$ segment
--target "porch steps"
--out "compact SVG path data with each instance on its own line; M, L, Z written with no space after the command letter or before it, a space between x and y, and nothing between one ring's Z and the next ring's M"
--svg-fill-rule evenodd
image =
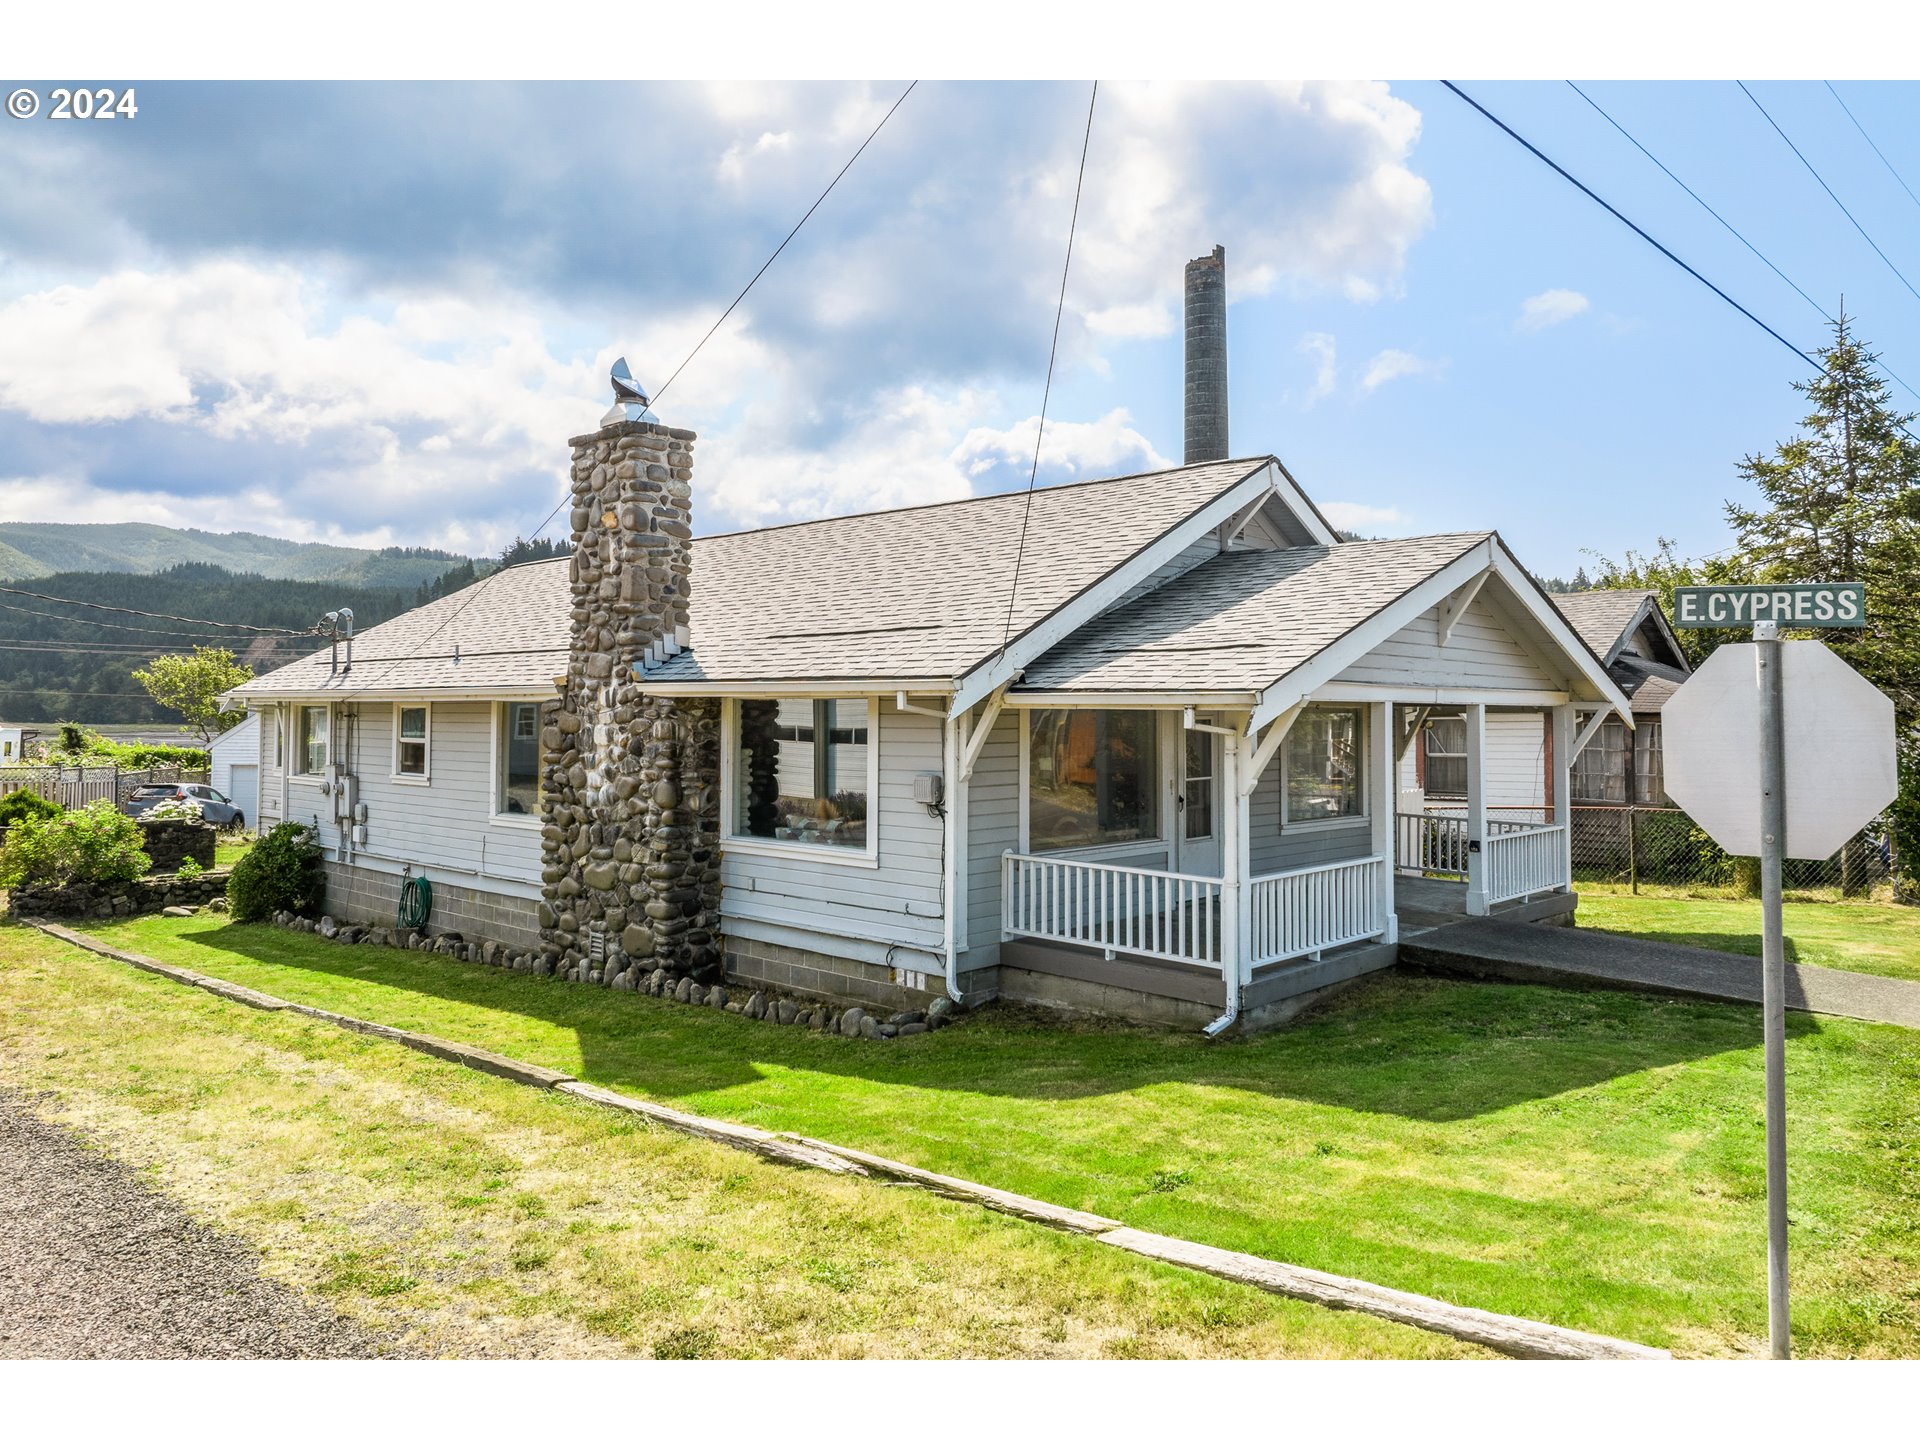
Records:
M1763 988L1759 958L1577 928L1518 923L1502 918L1482 918L1440 926L1400 937L1400 963L1414 969L1576 988L1614 988L1687 998L1759 1004ZM1787 1006L1797 1010L1920 1028L1920 983L1790 963L1786 968Z

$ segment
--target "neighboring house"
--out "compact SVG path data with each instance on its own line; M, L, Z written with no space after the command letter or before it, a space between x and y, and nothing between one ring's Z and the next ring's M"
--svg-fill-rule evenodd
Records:
M254 826L259 818L260 716L250 712L240 723L215 738L210 747L209 784L241 812L245 828Z
M25 761L27 744L38 732L21 727L0 724L0 765L19 764Z
M1488 812L1489 738L1509 712L1571 756L1576 725L1629 706L1609 672L1493 532L1343 543L1276 458L1213 459L1147 474L697 539L690 534L693 437L617 404L600 431L574 440L573 556L519 567L242 685L235 694L260 714L261 815L318 825L335 915L391 923L403 875L426 874L435 888L434 926L532 951L537 970L622 985L641 968L731 977L888 1008L998 996L1210 1028L1279 1016L1293 997L1394 961L1397 874L1471 913L1563 914L1572 909L1565 785L1526 823ZM1463 763L1456 887L1437 886L1432 834L1395 825L1397 761L1430 712L1458 714Z
M1638 805L1663 807L1671 804L1664 787L1661 709L1692 671L1654 590L1604 589L1553 595L1554 603L1595 653L1603 659L1615 684L1630 700L1634 723L1631 730L1617 717L1608 718L1575 760L1571 775L1572 802L1577 805Z

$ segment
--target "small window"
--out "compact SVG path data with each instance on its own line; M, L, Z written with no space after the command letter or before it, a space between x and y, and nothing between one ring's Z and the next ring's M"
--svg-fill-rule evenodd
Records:
M1304 823L1358 816L1364 812L1360 755L1361 721L1358 709L1314 708L1303 711L1285 740L1286 823Z
M1028 842L1033 852L1135 842L1159 838L1158 724L1154 711L1043 709L1034 711L1030 723L1028 766Z
M731 824L733 836L841 849L867 850L871 833L869 815L871 703L865 699L741 700L738 711Z
M1628 783L1629 756L1632 750L1632 737L1617 716L1609 716L1595 735L1574 761L1569 794L1572 802L1582 804L1623 805L1629 802Z
M394 772L395 778L426 779L429 775L429 712L427 706L398 706L395 712L395 735Z
M300 706L299 715L299 773L303 775L319 775L324 773L328 762L329 746L329 711L327 706Z
M1464 717L1433 717L1427 721L1423 731L1425 774L1424 792L1433 797L1465 799L1467 793L1466 772L1466 723Z
M538 738L539 706L534 702L510 702L500 706L497 735L498 767L495 810L500 815L535 817L540 813L542 794L541 758Z

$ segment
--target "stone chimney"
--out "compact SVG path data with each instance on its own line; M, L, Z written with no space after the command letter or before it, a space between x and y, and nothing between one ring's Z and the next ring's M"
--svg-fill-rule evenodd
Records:
M1185 394L1184 461L1189 464L1228 458L1228 392L1224 247L1216 245L1211 254L1190 260L1185 267Z
M635 671L688 644L691 589L691 492L693 432L626 418L618 403L600 430L572 440L571 629L566 675L556 679L560 698L543 709L542 952L536 969L568 978L632 989L655 971L706 978L720 969L718 813L719 709L717 702L646 696L634 684Z

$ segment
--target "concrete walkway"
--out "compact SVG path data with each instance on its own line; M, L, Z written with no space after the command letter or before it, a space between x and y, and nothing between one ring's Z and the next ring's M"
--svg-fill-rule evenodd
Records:
M1556 928L1479 918L1401 937L1400 961L1415 968L1535 983L1631 989L1687 997L1759 1003L1763 995L1760 959L1578 928ZM1790 963L1786 968L1788 1008L1920 1028L1920 983Z

